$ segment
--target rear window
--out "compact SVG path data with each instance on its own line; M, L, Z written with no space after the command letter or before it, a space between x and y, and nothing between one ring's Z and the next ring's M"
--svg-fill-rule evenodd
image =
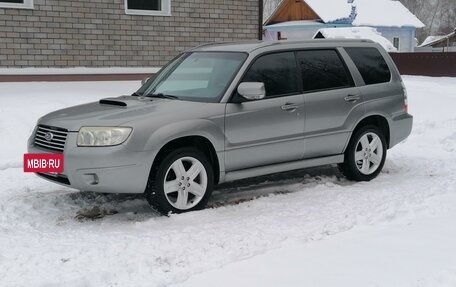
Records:
M384 58L376 48L344 48L352 59L362 76L366 85L376 84L380 83L389 82L391 78L391 73L387 64Z
M304 92L309 92L345 88L354 86L352 79L338 54L335 50L309 50L307 51L300 51L297 53L297 57L301 70Z

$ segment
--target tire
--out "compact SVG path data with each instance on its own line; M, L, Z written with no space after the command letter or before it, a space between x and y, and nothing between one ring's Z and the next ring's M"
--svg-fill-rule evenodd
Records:
M352 137L346 150L343 164L339 164L339 168L341 171L348 179L358 181L369 181L377 177L383 168L387 152L387 147L385 137L378 127L369 125L360 128Z
M203 209L206 205L212 192L214 184L214 177L213 168L205 155L200 151L195 148L179 148L167 154L159 164L151 170L145 193L146 198L151 206L164 215L171 213L180 213Z

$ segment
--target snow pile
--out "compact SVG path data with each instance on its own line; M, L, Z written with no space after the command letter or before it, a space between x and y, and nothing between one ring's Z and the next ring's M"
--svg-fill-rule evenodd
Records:
M397 50L390 41L381 35L375 28L365 27L347 27L345 28L325 28L321 29L317 32L313 38L317 38L321 36L320 35L327 39L366 39L371 40L380 44L383 48L389 52L397 52Z
M221 285L246 276L239 286L266 286L280 279L272 275L288 275L277 286L433 286L456 286L456 266L455 223L456 185L456 116L453 109L456 104L456 78L404 77L409 96L409 109L415 116L414 130L408 140L389 151L383 172L374 181L358 183L347 181L331 166L322 167L245 181L234 186L226 184L217 188L210 203L211 209L168 217L159 216L151 210L142 196L93 194L89 192L79 192L47 182L33 175L22 173L21 163L26 141L38 117L52 110L106 97L132 93L140 82L39 83L0 83L0 135L0 250L0 286L170 286L206 272L212 279L212 269L233 268L241 273L224 272L208 285ZM109 210L104 218L93 221L75 218L81 210ZM206 280L196 277L187 283L191 286L193 280Z

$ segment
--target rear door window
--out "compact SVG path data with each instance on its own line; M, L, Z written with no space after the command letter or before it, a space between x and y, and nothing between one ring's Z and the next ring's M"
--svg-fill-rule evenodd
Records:
M309 92L345 88L354 86L353 80L339 54L334 50L309 50L305 51L301 51L297 52L297 58L301 71L304 92Z
M298 76L298 72L295 57L293 52L280 52L276 53L261 56L255 61L244 76L242 82L264 82L266 93L266 97L276 97L297 94L299 93Z
M366 84L367 85L389 82L391 78L391 73L387 64L384 58L376 48L345 48L346 51L352 59L358 69Z

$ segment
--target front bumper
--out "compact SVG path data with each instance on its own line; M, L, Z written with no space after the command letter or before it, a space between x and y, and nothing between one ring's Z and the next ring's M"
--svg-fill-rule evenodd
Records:
M157 151L148 151L138 152L129 150L125 144L109 147L78 147L76 143L77 132L69 132L67 138L64 151L64 171L61 175L37 174L41 177L53 182L80 190L107 193L143 193L145 190L151 167ZM52 153L51 151L38 147L33 144L33 134L28 143L28 153Z
M404 140L410 135L413 125L413 116L407 113L406 113L399 115L392 118L392 120L390 124L390 148Z

